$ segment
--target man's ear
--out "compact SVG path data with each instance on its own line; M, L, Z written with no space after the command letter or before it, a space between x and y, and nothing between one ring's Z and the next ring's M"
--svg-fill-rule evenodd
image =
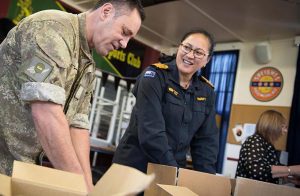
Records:
M114 6L110 3L106 3L99 8L100 14L101 19L104 20L113 16L114 16L115 12Z

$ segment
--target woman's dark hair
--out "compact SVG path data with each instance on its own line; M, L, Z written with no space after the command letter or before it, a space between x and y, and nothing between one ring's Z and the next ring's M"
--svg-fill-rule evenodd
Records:
M213 35L209 33L205 30L201 29L195 29L190 31L185 34L184 35L181 40L181 43L188 37L193 34L201 34L208 38L210 44L209 53L210 58L213 54L214 49L215 45L215 43Z
M171 61L175 59L176 58L176 54L170 55L168 55L164 53L160 53L159 60L158 58L159 62L164 63L170 62Z
M116 15L119 16L124 14L123 12L124 8L123 10L124 5L131 10L133 10L136 8L138 11L142 21L145 19L145 14L144 9L142 5L141 0L98 0L96 4L95 5L92 10L96 10L97 9L106 3L110 3L117 8L117 12Z

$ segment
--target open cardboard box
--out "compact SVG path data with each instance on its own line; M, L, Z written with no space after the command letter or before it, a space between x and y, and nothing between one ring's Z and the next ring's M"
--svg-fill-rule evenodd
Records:
M85 196L105 195L109 196L114 195L116 196L133 195L137 194L147 188L154 178L154 175L147 175L133 168L116 164L113 164L97 183L92 193L88 194L86 188L83 176L50 168L35 165L16 161L14 163L12 177L5 176L0 174L0 196L16 196L14 195L31 196Z
M168 166L149 163L148 166L147 173L150 174L154 173L157 176L150 186L145 192L145 196L163 196L167 195L178 196L193 196L198 195L209 196L213 195L222 196L231 196L231 184L230 179L222 176L218 176L201 172L199 172L187 169L179 168ZM163 185L171 185L173 186L161 186Z
M300 196L300 189L283 185L279 185L243 178L231 179L223 176L219 176L191 170L162 165L154 164L149 163L147 173L150 174L154 173L157 176L150 186L145 192L145 196L166 196L164 195L173 196L192 196L196 195L203 196L274 196Z
M235 181L234 194L234 196L300 196L300 189L293 187L292 187L285 185L279 185L260 181L248 179L246 178L237 177Z

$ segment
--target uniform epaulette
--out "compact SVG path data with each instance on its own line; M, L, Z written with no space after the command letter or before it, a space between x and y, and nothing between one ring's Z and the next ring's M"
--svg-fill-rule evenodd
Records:
M214 89L214 86L209 80L202 76L200 76L200 80L201 80L208 84L210 87Z
M156 63L152 65L160 69L167 69L170 67L168 65L160 63Z

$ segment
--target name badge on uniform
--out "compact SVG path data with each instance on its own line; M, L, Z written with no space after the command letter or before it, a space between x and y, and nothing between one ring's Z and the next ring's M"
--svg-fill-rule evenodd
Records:
M34 56L31 62L27 68L24 72L24 73L32 79L37 82L43 82L49 75L52 71L53 70L53 66L52 66L44 60L36 56Z
M177 91L170 87L168 87L168 91L176 96L178 96L179 93Z
M197 97L197 99L196 97L197 101L206 101L206 97Z
M154 78L156 74L156 72L155 71L151 71L149 70L145 72L144 77L150 77Z

